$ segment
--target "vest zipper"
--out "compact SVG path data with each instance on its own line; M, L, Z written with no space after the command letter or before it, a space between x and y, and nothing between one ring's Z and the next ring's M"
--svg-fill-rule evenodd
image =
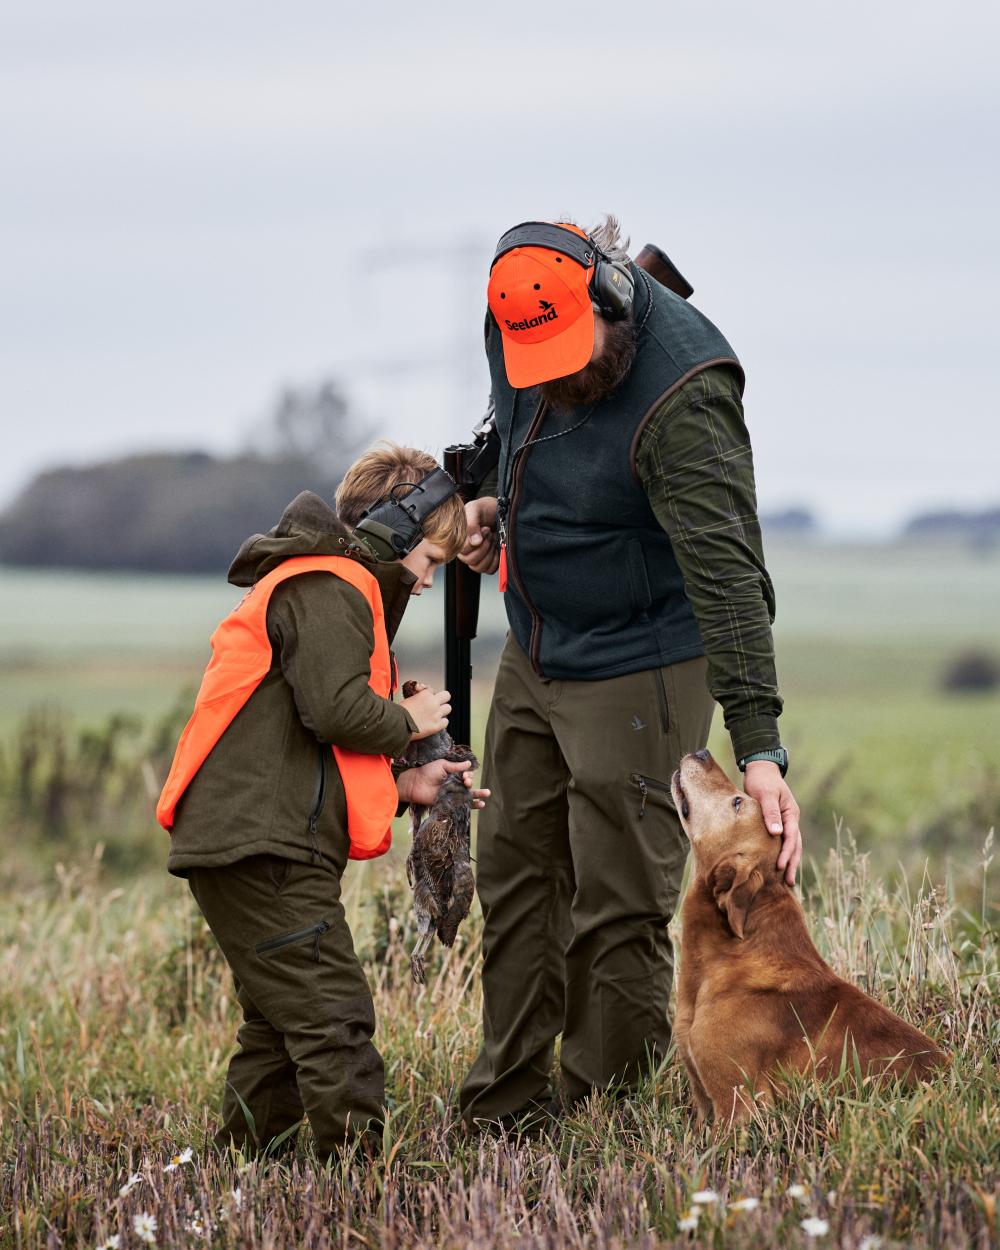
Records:
M319 853L317 831L318 820L324 808L326 793L326 782L327 756L330 752L330 748L321 743L317 743L318 750L319 774L313 807L310 813L307 826L311 844L311 857L313 864L319 861Z
M532 625L529 643L529 660L538 676L545 677L540 662L540 651L542 619L529 596L519 575L513 555L512 539L517 500L522 481L530 444L542 424L546 409L545 401L540 399L524 441L524 449L515 468L511 485L510 499L504 501L504 543L506 547L508 574L514 582L531 615Z
M641 820L644 816L649 791L652 790L671 795L671 787L664 783L634 772L631 776L631 780L637 783L640 794L640 806L638 815Z
M325 920L308 928L269 939L255 946L255 953L259 955L268 954L287 946L301 942L309 938L314 938L314 961L320 963L320 950L319 941L321 936L330 929L331 923Z

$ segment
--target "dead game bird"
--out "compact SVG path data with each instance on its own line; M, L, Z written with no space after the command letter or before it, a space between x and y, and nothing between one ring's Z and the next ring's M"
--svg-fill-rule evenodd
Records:
M419 937L411 956L411 974L415 983L425 984L425 954L435 933L444 946L452 947L459 926L470 910L475 891L470 852L470 815L473 799L460 773L453 773L446 779L429 809L411 804L412 847L406 862L407 877L412 890ZM469 749L457 746L446 730L409 744L400 762L408 768L415 768L440 759L456 762L467 760L474 769L479 763ZM417 692L417 683L409 681L403 684L403 697L409 697Z

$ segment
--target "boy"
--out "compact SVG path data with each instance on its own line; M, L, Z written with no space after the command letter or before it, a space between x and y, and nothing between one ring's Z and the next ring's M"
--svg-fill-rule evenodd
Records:
M289 504L276 528L246 540L229 571L229 582L251 589L212 637L213 654L156 812L172 836L167 870L186 879L233 972L244 1019L227 1078L218 1146L262 1147L308 1115L323 1159L357 1135L380 1131L384 1091L382 1058L371 1042L375 1024L372 999L340 902L340 880L348 858L370 858L389 849L388 825L400 802L430 803L448 773L460 770L472 786L467 764L440 762L396 775L389 766L411 740L432 734L447 725L449 692L425 689L397 704L391 700L395 669L388 648L410 596L430 587L436 567L457 555L466 537L465 509L453 493L421 521L422 540L399 561L376 560L353 532L366 510L390 496L398 498L439 469L434 459L421 451L388 444L368 451L349 469L336 494L337 512L306 491Z

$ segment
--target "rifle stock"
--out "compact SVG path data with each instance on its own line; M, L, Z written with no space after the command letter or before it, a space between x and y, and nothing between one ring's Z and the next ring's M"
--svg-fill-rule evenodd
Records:
M471 644L477 635L481 577L456 558L445 567L445 685L451 695L452 708L449 729L454 742L471 746ZM491 409L476 430L473 443L451 445L444 451L444 467L459 485L461 498L467 502L477 497L480 487L499 460L499 440L493 422ZM663 285L685 300L693 294L693 288L663 251L654 245L647 243L635 257L634 263Z

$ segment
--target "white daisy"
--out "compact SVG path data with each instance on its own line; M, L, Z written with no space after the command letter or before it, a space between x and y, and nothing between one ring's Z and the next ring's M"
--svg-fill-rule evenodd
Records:
M120 1250L121 1239L119 1234L114 1234L109 1236L105 1242L96 1247L96 1250Z
M800 1222L802 1228L808 1237L815 1237L822 1236L828 1233L829 1229L829 1222L819 1217L812 1216L804 1219Z
M698 1226L700 1213L697 1208L694 1208L678 1221L678 1231L694 1231Z
M154 1244L157 1225L155 1217L142 1211L133 1217L133 1229L137 1237L142 1241L148 1244Z
M183 1165L192 1162L193 1158L193 1151L191 1147L186 1147L183 1151L171 1157L170 1163L165 1166L164 1171L169 1172L176 1170Z
M708 1189L696 1191L691 1198L691 1202L696 1206L706 1206L713 1205L718 1202L718 1195L714 1190Z
M786 1191L787 1195L792 1198L801 1200L807 1198L807 1191L805 1186L799 1183L795 1183L788 1187Z
M760 1199L752 1196L748 1196L729 1203L728 1207L730 1211L745 1212L750 1212L756 1210L760 1204Z

